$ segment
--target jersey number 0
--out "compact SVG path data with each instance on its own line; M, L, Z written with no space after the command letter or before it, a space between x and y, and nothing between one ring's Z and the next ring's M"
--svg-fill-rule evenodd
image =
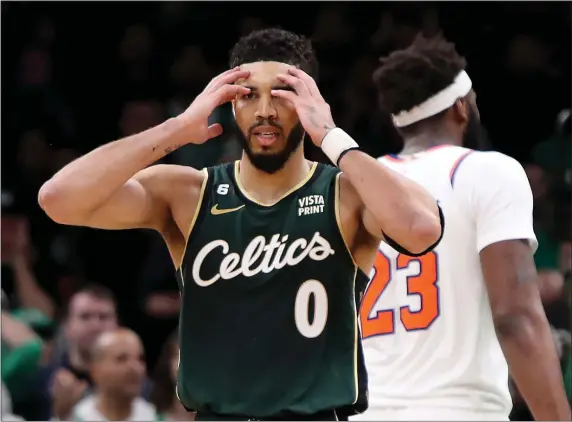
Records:
M417 261L419 265L419 274L407 276L405 281L408 295L419 295L421 304L420 309L412 312L408 306L400 306L399 311L399 318L406 331L410 331L426 329L438 318L440 306L439 302L438 275L438 261L436 252L431 252L419 257L411 257L401 254L396 257L396 273L409 267L412 262ZM395 315L396 309L389 309L379 310L372 316L372 310L387 287L395 278L391 270L390 259L379 250L376 256L373 276L366 290L361 302L360 313L360 319L363 339L370 337L395 333Z
M316 338L322 333L326 325L328 317L328 298L326 290L323 284L316 280L311 279L303 282L297 293L294 306L294 313L295 323L298 330L305 338ZM309 314L310 308L309 309L311 295L314 297L314 309L312 319Z

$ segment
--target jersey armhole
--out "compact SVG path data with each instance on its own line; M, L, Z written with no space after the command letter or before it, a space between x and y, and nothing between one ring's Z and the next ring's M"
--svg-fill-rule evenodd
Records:
M468 220L476 224L476 218L475 209L473 205L473 184L472 180L479 180L479 183L484 183L478 178L483 176L478 173L474 173L471 168L475 166L473 162L476 158L478 163L479 156L483 152L471 150L464 153L457 158L450 170L450 181L451 191L458 208L466 216Z
M205 202L204 197L208 187L212 184L211 180L213 176L210 174L211 168L204 168L200 171L204 174L204 178L202 182L196 208L188 228L187 230L185 246L184 246L181 258L179 267L177 270L178 274L180 272L181 284L183 279L183 275L182 271L188 244L190 240L195 227L200 226L200 221L204 218L205 212Z
M458 170L460 166L468 156L475 152L474 150L469 150L460 155L455 161L452 166L449 173L449 176L451 187L454 188L455 180L457 173Z
M352 254L350 246L347 242L344 233L342 221L341 217L340 204L340 186L341 188L340 180L342 174L344 174L340 171L335 175L334 188L334 216L338 230L341 242L344 244L347 254L356 269L360 269L356 262Z

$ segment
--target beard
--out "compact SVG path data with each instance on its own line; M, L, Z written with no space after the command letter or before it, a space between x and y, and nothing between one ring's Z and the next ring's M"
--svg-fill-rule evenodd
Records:
M239 143L249 159L253 166L259 170L269 174L273 174L282 169L290 157L298 148L303 141L305 133L301 123L297 123L290 132L287 138L285 147L280 151L272 153L255 153L252 149L249 140L257 127L267 125L276 127L280 129L280 133L283 133L282 128L275 124L268 122L260 122L250 127L246 136L233 119L233 130Z
M492 146L486 130L483 126L476 112L473 107L470 107L467 123L463 136L462 145L467 148L480 151L490 150Z

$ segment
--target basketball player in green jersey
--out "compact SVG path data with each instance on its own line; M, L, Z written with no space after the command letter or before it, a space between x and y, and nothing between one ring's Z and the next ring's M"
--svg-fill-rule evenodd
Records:
M153 228L164 237L178 272L182 296L178 393L186 408L196 410L198 420L335 420L337 409L347 413L363 411L367 404L363 378L355 303L366 282L378 244L383 239L410 254L420 254L436 245L442 233L442 218L435 200L421 187L360 152L355 141L334 124L329 108L315 84L316 62L309 40L284 30L270 29L255 32L240 40L231 53L231 69L215 77L184 113L144 132L107 144L67 165L41 188L38 201L47 214L58 223L108 229ZM220 125L207 126L207 118L218 105L231 100L244 153L239 161L199 171L185 166L151 165L169 152L187 143L202 143L222 132ZM305 159L302 140L306 133L336 166L316 164Z

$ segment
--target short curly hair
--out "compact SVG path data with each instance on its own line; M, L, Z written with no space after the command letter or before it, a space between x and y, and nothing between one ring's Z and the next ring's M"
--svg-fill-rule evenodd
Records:
M318 71L318 64L310 40L302 35L300 35L278 28L270 28L254 31L240 39L231 50L229 64L231 68L247 63L251 63L261 61L274 61L286 63L293 65L303 70L311 76L316 79Z
M394 114L411 109L451 84L459 73L466 68L466 60L458 54L454 44L440 37L429 39L419 35L410 46L405 49L392 52L389 56L380 59L381 65L373 74L373 81L378 91L381 106L387 113ZM433 117L441 116L444 112Z

